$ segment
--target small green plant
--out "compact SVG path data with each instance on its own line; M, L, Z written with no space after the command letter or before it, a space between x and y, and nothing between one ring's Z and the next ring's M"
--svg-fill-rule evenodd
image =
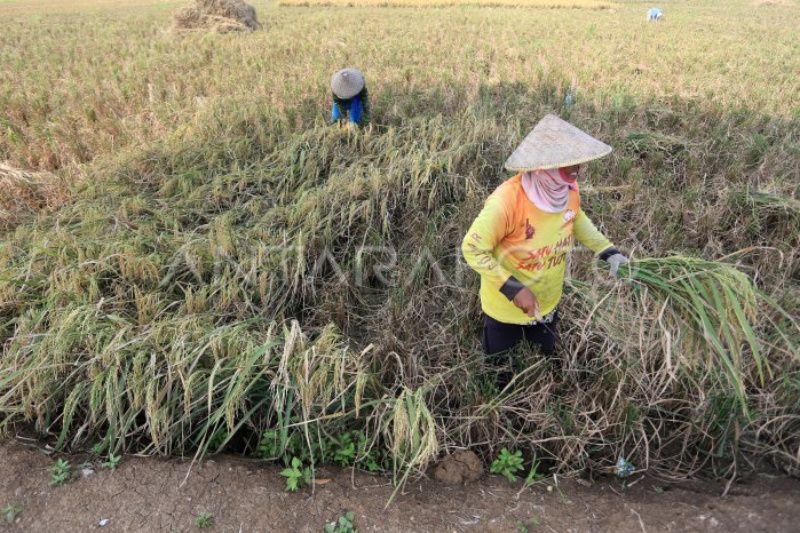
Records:
M212 452L220 452L225 444L229 437L229 433L224 429L226 428L221 428L215 432L209 440L207 447L208 450Z
M330 437L324 439L320 450L323 461L330 461L342 467L356 464L361 468L370 472L377 472L381 470L384 458L377 447L370 447L370 442L363 430L342 433L338 438Z
M13 504L9 504L0 511L3 515L7 523L13 523L22 511L21 507Z
M500 392L496 380L493 376L481 375L474 377L474 385L481 397L489 399L496 398Z
M541 524L541 520L537 515L525 521L519 520L516 523L516 527L517 533L529 533L532 528L536 528Z
M201 512L196 516L195 521L195 526L200 529L206 529L211 528L214 524L214 516L207 512Z
M505 448L503 448L496 459L492 462L490 469L491 473L503 475L509 482L515 482L517 479L516 473L523 469L523 461L521 451L510 452Z
M341 516L337 521L325 524L324 533L358 533L358 530L354 526L354 513L350 511Z
M258 457L269 460L278 458L283 453L280 444L280 437L278 431L274 429L270 429L263 432L257 448Z
M92 454L98 456L102 455L104 453L108 446L107 447L107 442L104 440L94 444L92 447Z
M525 486L530 486L544 478L546 476L538 471L540 465L538 461L534 460L531 465L529 472L526 477L525 482Z
M63 459L58 459L51 468L51 479L50 484L53 486L61 486L68 482L71 476L71 466L69 462Z
M381 469L381 462L379 458L376 450L371 450L362 456L359 462L363 467L367 471L373 473L379 472Z
M370 472L377 472L381 470L381 465L382 459L380 451L377 447L368 448L369 444L365 432L361 431L357 433L358 463L365 469Z
M300 432L294 432L286 436L282 436L280 431L276 429L271 429L263 432L257 448L257 452L258 456L266 460L276 460L281 459L285 465L289 465L291 458L296 457L303 461L309 461L311 457L311 451Z
M356 444L353 440L351 433L343 433L335 443L333 456L333 460L338 466L345 467L351 465L355 461L356 453Z
M121 462L122 456L114 455L113 453L109 453L108 457L106 461L102 463L103 467L111 470L115 470Z
M311 483L312 477L312 470L309 466L304 467L302 461L297 457L293 457L291 461L290 466L281 471L280 475L286 478L286 491L295 492L300 488Z

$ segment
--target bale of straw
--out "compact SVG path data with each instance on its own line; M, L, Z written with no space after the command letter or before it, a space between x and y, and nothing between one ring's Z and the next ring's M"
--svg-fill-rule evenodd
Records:
M251 32L259 29L263 26L258 20L254 7L241 0L195 0L193 4L183 8L175 13L173 27L177 31L192 31L199 30L214 31L218 33L239 32Z
M5 231L14 227L23 216L31 214L43 208L54 207L63 203L65 188L61 180L49 172L36 172L16 168L0 161L0 231Z

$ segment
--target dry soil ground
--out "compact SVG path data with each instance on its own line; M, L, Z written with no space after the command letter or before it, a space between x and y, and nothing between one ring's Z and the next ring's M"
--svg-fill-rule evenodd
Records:
M345 470L322 469L314 492L285 493L277 468L238 458L222 457L193 466L189 477L190 462L127 457L115 472L98 469L95 474L61 487L49 486L49 468L54 460L39 449L20 442L8 442L0 446L0 506L15 504L23 509L15 523L0 526L15 531L193 531L196 514L207 511L216 519L213 531L321 531L325 523L353 510L358 531L465 531L526 531L519 525L526 524L529 531L796 531L800 520L800 480L761 473L733 486L726 497L721 497L723 484L707 482L671 484L645 477L623 491L618 481L613 479L585 486L574 481L561 481L550 491L544 483L523 490L494 475L465 487L446 486L432 480L410 483L392 505L384 507L393 490L387 479ZM71 457L72 464L79 464L83 458ZM98 524L107 518L105 528Z

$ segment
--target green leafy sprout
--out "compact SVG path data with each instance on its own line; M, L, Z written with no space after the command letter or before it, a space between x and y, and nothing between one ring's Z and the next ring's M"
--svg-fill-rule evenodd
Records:
M286 490L290 492L295 492L302 487L310 484L313 476L311 468L307 466L303 467L303 462L297 457L293 457L291 461L290 466L281 471L280 475L286 478Z
M507 448L503 448L491 465L490 469L491 473L503 475L509 482L515 482L517 479L517 472L523 470L523 465L522 452L518 450L513 453L509 452Z
M102 467L112 470L116 470L120 463L121 463L122 457L121 455L114 455L113 453L109 453L108 457L106 461L102 463Z
M324 528L324 533L358 533L358 530L354 526L354 514L352 511L348 511L336 521L326 524Z
M53 486L61 486L67 483L71 477L71 466L69 462L63 459L60 459L55 462L51 468L51 479L50 484Z
M211 528L214 524L214 516L207 512L201 512L196 516L195 521L195 526L200 529L207 529Z
M525 480L525 486L530 486L539 481L547 477L538 470L540 465L538 461L534 460L528 473Z
M516 523L516 529L518 533L529 533L532 528L536 528L541 524L541 520L537 515L525 521L519 520Z
M9 504L4 507L0 512L8 523L13 523L22 511L22 507L14 504Z

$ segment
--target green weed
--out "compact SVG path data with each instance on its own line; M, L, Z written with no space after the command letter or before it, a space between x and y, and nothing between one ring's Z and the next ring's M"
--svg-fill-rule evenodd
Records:
M299 458L294 457L288 467L281 471L280 475L286 478L286 490L290 492L296 492L298 489L308 485L312 482L313 474L311 467L305 466Z
M22 507L14 504L9 504L0 510L0 514L2 514L8 524L13 523L22 511Z
M59 459L51 466L51 478L50 485L55 486L61 486L67 483L71 478L72 473L71 470L71 466L69 462L63 459Z
M534 460L531 465L530 469L525 479L525 486L530 486L541 480L545 478L546 476L538 470L540 465L538 461Z
M284 448L280 442L280 436L278 430L274 429L270 429L263 432L257 448L257 455L263 459L270 460L275 460L283 455Z
M358 533L358 529L354 526L354 512L348 511L336 521L328 523L324 526L324 533Z
M195 526L200 529L208 529L214 526L214 516L207 512L200 512L195 518Z
M517 479L517 472L523 470L523 465L522 452L518 450L512 453L505 448L502 448L497 457L492 463L490 467L490 473L499 474L503 476L510 482L515 482Z
M112 470L116 470L120 464L122 459L122 455L114 455L113 453L109 453L106 461L102 463L102 467Z
M532 529L536 528L541 525L541 520L537 515L531 518L524 521L520 520L516 521L516 527L517 533L529 533Z

